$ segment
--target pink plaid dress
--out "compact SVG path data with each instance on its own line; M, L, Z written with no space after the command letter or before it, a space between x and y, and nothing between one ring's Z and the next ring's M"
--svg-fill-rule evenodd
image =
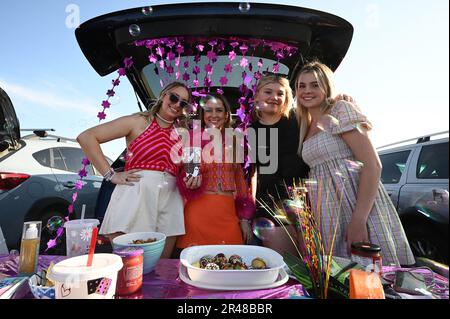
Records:
M354 154L342 138L340 134L363 127L371 130L371 124L355 105L344 101L339 101L332 108L330 114L336 119L323 130L304 141L302 152L303 159L310 167L310 180L315 182L310 184L310 195L312 211L317 214L326 250L328 253L330 244L326 240L332 237L333 231L337 227L336 237L332 254L336 256L349 258L346 248L345 236L347 227L350 221L355 207L359 182L359 171L355 163ZM384 265L408 265L416 263L397 213L384 187L380 181L376 198L367 222L368 233L370 242L381 247L382 260Z

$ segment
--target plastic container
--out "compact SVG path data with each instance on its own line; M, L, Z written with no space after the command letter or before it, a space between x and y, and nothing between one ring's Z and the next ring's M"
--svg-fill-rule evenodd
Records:
M141 248L126 247L128 248L121 248L114 251L114 254L116 254L122 258L123 268L119 271L118 275L116 291L116 295L129 295L134 293L139 290L142 286L143 268L143 262L144 258L143 256L144 250Z
M36 299L55 299L55 290L54 286L50 287L48 286L44 286L46 274L44 271L39 272L41 273L37 273L32 276L28 279L29 286L32 293Z
M260 286L267 285L274 283L279 276L280 271L285 265L283 258L280 254L273 250L262 246L244 245L200 245L186 248L181 251L180 258L180 262L186 269L190 280L203 284L218 286L227 286L246 287L258 285ZM228 258L232 255L239 255L246 264L249 266L254 258L261 258L265 261L268 268L264 269L228 270L213 270L200 268L194 265L199 262L202 257L208 255L214 256L221 252Z
M382 265L381 248L377 245L369 243L363 243L359 242L357 243L352 243L351 248L351 260L358 263L360 265L365 268L366 272L373 272L377 273L381 275L382 273Z
M66 229L66 238L67 256L70 257L78 256L88 254L89 250L90 242L93 228L99 224L99 220L95 219L80 219L76 220L72 220L65 222L64 226Z
M37 271L39 252L41 229L42 221L31 221L24 223L23 228L21 244L19 262L19 274L24 275L31 275Z
M86 266L88 255L79 256L66 259L58 263L53 267L51 272L48 276L49 279L55 282L55 295L56 299L113 299L115 295L118 272L123 267L122 258L115 254L94 254L93 259L92 266Z

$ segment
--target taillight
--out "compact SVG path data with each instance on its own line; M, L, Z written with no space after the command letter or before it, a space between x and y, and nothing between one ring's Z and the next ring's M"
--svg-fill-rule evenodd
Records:
M10 190L16 187L22 183L30 177L31 176L27 174L15 173L0 173L0 190Z

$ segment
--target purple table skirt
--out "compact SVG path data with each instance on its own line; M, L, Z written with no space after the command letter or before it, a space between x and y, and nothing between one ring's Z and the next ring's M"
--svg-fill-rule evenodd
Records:
M298 297L304 296L302 286L296 281L291 279L285 284L279 287L261 290L237 291L220 291L203 289L191 286L183 282L179 277L179 271L180 261L177 259L161 259L158 263L154 271L144 276L142 289L138 292L132 295L119 298L130 299L285 299L293 296ZM17 275L18 263L18 256L4 255L0 257L0 273L6 274L12 276ZM39 256L39 269L46 269L49 265L51 261L58 262L66 258L63 256ZM25 298L33 298L31 291Z

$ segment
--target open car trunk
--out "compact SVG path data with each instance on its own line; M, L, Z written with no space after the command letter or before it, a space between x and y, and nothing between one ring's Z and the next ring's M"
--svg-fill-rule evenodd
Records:
M158 95L162 86L173 80L185 81L188 85L196 90L214 91L220 88L232 104L242 96L242 84L251 89L258 77L258 73L279 73L288 77L292 81L305 61L318 59L334 70L339 66L349 47L353 33L352 25L341 18L327 13L293 6L250 3L248 8L242 8L242 3L215 3L211 2L162 5L119 11L94 18L80 25L76 30L76 36L81 49L93 68L102 76L106 75L122 67L123 58L132 56L134 64L128 71L127 75L139 97L144 103ZM228 62L233 65L233 71L228 74L223 71ZM229 54L233 50L237 55L234 60L229 60ZM205 69L208 63L214 70L210 75ZM200 72L195 75L195 66L199 66ZM249 62L242 67L242 58ZM205 76L210 78L210 83L204 80ZM227 80L219 81L225 75ZM208 52L214 53L208 56ZM233 107L239 107L239 103Z
M292 85L297 73L306 61L318 59L334 70L339 66L349 47L353 33L353 26L341 18L327 13L293 6L251 3L248 8L242 3L217 3L211 2L162 5L119 11L94 18L80 25L76 30L76 38L86 58L99 75L104 76L124 66L123 61L131 57L133 62L132 67L127 69L127 76L136 92L147 108L164 86L173 81L183 82L193 90L194 103L199 104L199 97L210 92L224 94L241 122L251 113L251 103L257 81L263 74L279 74L288 78ZM97 200L96 218L102 220L114 185L104 180ZM116 169L124 166L123 154L111 165Z

